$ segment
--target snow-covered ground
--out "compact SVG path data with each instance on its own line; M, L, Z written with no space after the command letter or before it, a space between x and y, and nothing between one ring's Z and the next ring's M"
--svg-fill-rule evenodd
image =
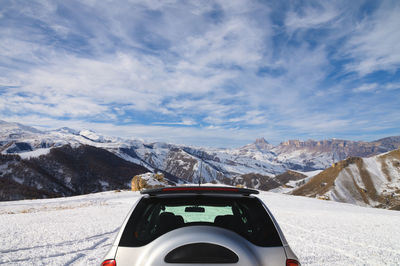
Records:
M137 192L117 192L113 191L67 198L40 200L30 200L0 203L0 265L98 265L110 246L121 224L130 208L140 196ZM282 228L288 241L304 265L400 265L400 229L400 212L360 207L352 205L293 196L265 192L260 195L275 216Z

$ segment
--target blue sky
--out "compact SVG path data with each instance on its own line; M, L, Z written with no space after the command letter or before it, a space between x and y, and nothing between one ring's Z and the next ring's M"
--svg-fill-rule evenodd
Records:
M78 129L88 128L108 135L195 145L226 147L241 146L261 136L275 144L288 139L322 139L337 138L368 141L391 135L400 135L400 9L400 1L174 1L170 0L126 1L81 0L77 1L6 1L0 1L0 119L19 122L45 129L51 129L66 126Z

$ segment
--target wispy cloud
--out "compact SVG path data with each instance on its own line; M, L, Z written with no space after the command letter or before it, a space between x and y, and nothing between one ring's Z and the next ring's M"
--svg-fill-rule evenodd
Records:
M286 15L285 22L286 29L291 32L298 30L305 30L316 29L320 28L331 27L335 20L339 19L341 13L337 6L330 2L324 2L321 1L317 2L304 2L304 6L297 8L293 7Z
M378 84L376 83L371 83L369 84L364 84L358 87L353 89L354 92L364 92L371 91L375 90L378 86Z
M396 1L382 1L382 6L369 16L365 16L354 28L345 47L345 51L354 61L348 64L346 68L350 71L354 71L362 75L366 75L381 70L388 71L395 74L400 65L400 48L398 44L400 41L400 35L398 29L400 22L399 11L400 13L400 3Z
M216 146L245 144L257 137L264 136L276 142L293 137L348 137L367 136L372 139L383 134L398 134L400 118L393 114L398 112L400 51L398 46L400 35L397 30L400 7L396 0L373 3L358 1L338 1L334 2L304 1L300 3L277 1L266 2L256 1L114 1L86 1L31 1L23 3L17 1L0 4L0 118L45 127L74 126L80 128L91 128L112 135L132 136L183 143L207 144Z

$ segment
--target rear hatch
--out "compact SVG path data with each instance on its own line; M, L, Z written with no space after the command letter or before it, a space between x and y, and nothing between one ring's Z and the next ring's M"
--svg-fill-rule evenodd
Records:
M259 200L251 196L232 194L209 194L205 193L197 194L183 194L149 196L142 198L131 215L122 234L118 247L116 257L117 265L164 265L200 263L210 265L214 264L237 265L285 265L286 257L280 236L272 220Z

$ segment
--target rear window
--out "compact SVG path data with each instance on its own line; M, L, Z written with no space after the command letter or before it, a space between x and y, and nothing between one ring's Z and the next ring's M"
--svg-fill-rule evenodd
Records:
M252 243L256 245L265 247L282 246L281 241L273 223L263 206L257 198L243 197L226 197L195 196L193 197L185 197L169 198L158 197L142 198L139 202L128 221L120 241L120 246L133 247L137 247L145 245L162 235L175 229L187 226L204 225L221 227L235 232L245 238Z

